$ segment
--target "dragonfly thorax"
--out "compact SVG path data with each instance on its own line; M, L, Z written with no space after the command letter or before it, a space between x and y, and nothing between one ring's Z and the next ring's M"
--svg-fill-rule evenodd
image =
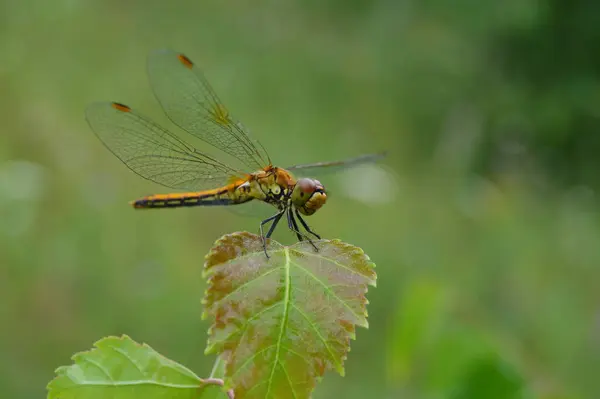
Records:
M296 182L294 178L286 171L280 168L274 167L268 167L263 170L253 174L250 183L254 188L250 190L254 193L254 198L261 200L274 205L280 208L285 207L285 205L289 200L293 188Z
M264 170L253 174L253 183L257 185L256 193L254 197L274 205L280 209L291 207L296 208L299 213L308 216L313 214L325 204L327 197L324 187L319 180L308 178L302 178L297 180L285 169L274 167L269 167Z
M324 187L317 179L301 178L296 183L291 194L291 201L295 208L302 214L308 216L313 214L325 204L327 197Z

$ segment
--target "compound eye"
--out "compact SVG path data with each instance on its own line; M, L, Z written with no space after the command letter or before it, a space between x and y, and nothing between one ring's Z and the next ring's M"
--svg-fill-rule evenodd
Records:
M302 178L297 181L292 193L292 201L296 207L300 207L304 205L308 201L318 188L318 186L314 180L306 178Z
M315 180L309 179L301 179L296 183L299 187L300 196L304 198L309 198L311 194L315 192L317 188L317 183Z
M305 178L298 180L292 194L292 201L297 210L302 214L307 216L314 214L317 210L323 206L327 198L324 187L322 185L319 181L314 179Z

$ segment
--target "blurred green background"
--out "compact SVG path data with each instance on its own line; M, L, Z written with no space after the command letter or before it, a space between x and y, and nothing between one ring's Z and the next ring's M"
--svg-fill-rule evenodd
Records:
M215 359L203 355L208 324L200 320L203 257L218 236L240 229L256 232L259 221L214 208L136 212L126 202L143 195L169 191L134 175L100 144L83 119L86 104L100 100L121 101L170 127L147 85L145 58L150 50L167 47L184 52L202 68L225 103L267 148L279 166L349 157L387 149L388 157L377 167L365 168L323 180L333 193L327 206L309 220L314 229L329 238L337 237L363 248L377 264L378 287L369 292L370 330L359 329L347 362L345 379L329 372L315 392L315 398L600 398L600 221L598 200L600 155L600 3L586 0L432 1L401 0L267 1L1 1L0 6L0 323L0 397L40 398L57 365L70 364L71 353L87 349L101 336L125 333L206 376ZM293 243L293 236L281 228L275 238Z

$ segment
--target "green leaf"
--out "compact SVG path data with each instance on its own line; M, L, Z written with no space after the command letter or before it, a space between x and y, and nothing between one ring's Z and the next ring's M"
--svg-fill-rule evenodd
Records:
M495 354L490 355L474 360L467 369L464 376L450 397L454 399L483 398L496 399L522 399L528 396L525 388L523 379L512 366Z
M75 354L72 358L76 362L72 365L59 367L56 371L57 377L48 384L48 399L93 398L143 398L147 399L158 398L209 398L202 394L209 390L215 392L223 389L217 386L220 380L203 380L183 366L162 356L147 345L140 345L127 336L121 337L107 337L95 343L95 349ZM226 393L222 392L220 397L226 397Z
M430 348L435 337L435 331L438 331L442 316L445 315L444 308L449 301L448 295L444 291L443 286L432 281L417 279L408 286L401 297L397 312L391 316L393 323L390 336L390 343L388 349L388 365L387 369L389 381L399 385L405 385L414 375L418 358L426 348Z
M343 375L343 363L349 350L349 341L355 337L355 325L367 327L366 294L368 285L375 286L376 275L371 262L361 249L337 240L315 242L320 251L315 252L310 243L300 242L288 247L271 240L268 245L269 259L264 255L261 237L245 232L226 235L218 240L206 259L205 272L209 285L204 298L205 317L209 316L215 320L209 331L207 353L219 353L225 363L225 386L233 388L236 398L308 398L319 378L330 368Z

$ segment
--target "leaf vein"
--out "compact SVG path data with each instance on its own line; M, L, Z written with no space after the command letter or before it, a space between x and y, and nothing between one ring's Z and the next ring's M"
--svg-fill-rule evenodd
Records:
M296 399L297 397L291 378L284 365L280 362L278 362L278 363L286 377L287 380L290 386L290 388L293 398Z
M130 381L112 381L111 386L125 386L148 385L152 385L168 387L172 388L189 389L197 389L205 385L201 380L199 384L176 384L151 380L132 380ZM93 381L82 381L77 383L77 386L69 387L63 390L72 389L77 389L81 386L105 386L109 384L104 384Z
M213 347L217 345L227 341L232 335L239 331L242 331L242 334L237 342L240 342L244 336L248 326L250 322L254 320L260 316L264 313L272 309L282 303L281 299L270 306L263 309L253 315L252 317L248 318L242 327L228 336L224 339L220 341L214 342L210 345Z
M272 344L254 353L243 362L234 372L229 378L232 379L242 370L246 367L247 364L253 360L259 355L275 346L275 344Z
M212 306L215 306L223 301L229 297L240 291L242 289L252 283L268 275L280 269L281 268L277 267L269 270L268 271L249 280L241 285L237 287L226 295L215 302L213 302Z
M268 397L271 390L273 378L275 373L275 370L279 361L281 346L285 331L289 313L291 292L290 260L289 249L286 248L285 253L285 257L284 270L285 274L284 279L284 287L283 312L280 324L280 329L276 344L275 358L268 381L267 393L264 397Z
M364 274L345 265L340 263L333 259L322 256L317 253L305 252L301 252L305 256L310 256L324 260L332 263L336 265L341 268L348 270L350 273L358 275L367 279L370 281L374 278L373 277L369 275Z
M88 363L93 365L103 372L110 381L112 383L114 383L114 380L107 369L101 364L92 359L88 357L83 357L79 360L82 360Z
M141 376L144 376L145 374L136 362L125 352L121 349L116 347L112 345L107 346L112 350L117 353L122 357L124 358L130 363L137 369Z
M357 320L362 320L362 317L357 314L346 302L336 295L336 293L329 288L326 284L315 275L311 271L296 263L293 264L303 271L321 285L322 285L326 292L334 298L338 300L342 305L348 309Z
M303 318L308 322L311 327L323 344L327 350L331 357L333 361L340 369L342 366L338 361L330 346L327 341L323 336L313 321L299 308L292 303L293 308L300 313Z

